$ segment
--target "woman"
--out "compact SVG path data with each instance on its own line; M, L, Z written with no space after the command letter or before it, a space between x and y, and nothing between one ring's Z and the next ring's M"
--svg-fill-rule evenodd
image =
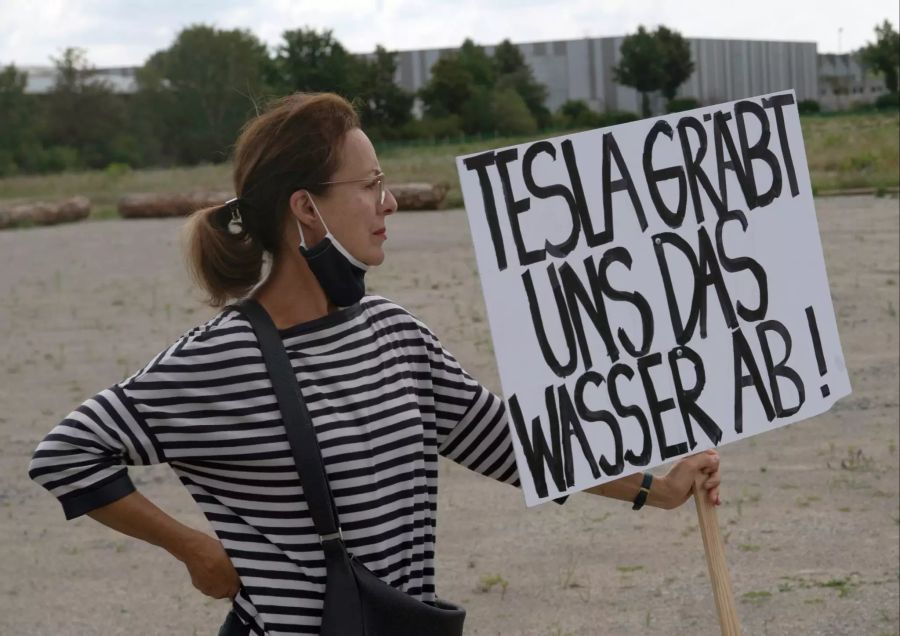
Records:
M365 269L383 262L387 220L398 205L386 185L374 148L359 126L357 115L346 101L332 94L296 94L280 100L244 128L234 153L235 201L195 213L187 225L188 250L193 272L215 306L250 295L265 308L279 329L313 421L348 550L384 581L421 600L435 599L434 538L439 453L501 482L519 483L503 403L469 376L423 323L384 297L364 296ZM320 624L325 582L323 554L311 520L258 343L248 322L235 309L226 306L215 318L191 330L134 375L83 403L40 442L30 466L30 476L59 498L68 519L85 514L116 530L162 547L184 563L196 588L211 597L234 599L227 629L241 634L317 634ZM169 463L210 521L217 539L181 524L134 490L126 464ZM665 508L677 507L689 497L695 478L704 474L709 501L718 503L718 454L710 452L683 459L651 485L647 504ZM639 494L643 476L634 475L591 489L593 493L631 501ZM266 254L272 265L263 277Z

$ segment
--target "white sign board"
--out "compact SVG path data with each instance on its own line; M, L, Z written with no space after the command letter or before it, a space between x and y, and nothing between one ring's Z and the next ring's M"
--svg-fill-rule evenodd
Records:
M725 444L820 414L851 391L829 292L795 97L791 91L460 157L457 165L475 249L523 489L528 506L649 468L677 457Z

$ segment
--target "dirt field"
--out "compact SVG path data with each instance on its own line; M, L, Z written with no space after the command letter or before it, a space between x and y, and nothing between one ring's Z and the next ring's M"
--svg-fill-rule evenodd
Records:
M57 501L26 477L27 462L40 437L84 399L126 376L187 329L213 315L187 281L178 246L179 220L94 222L0 233L0 339L0 376L0 635L214 635L228 606L196 593L181 565L162 551L115 534L86 517L66 523ZM723 504L719 514L744 634L898 634L900 511L898 507L898 200L871 198L820 199L816 201L835 307L854 392L826 415L723 448ZM581 494L562 507L550 504L527 510L519 492L445 462L442 466L439 524L438 590L468 607L467 634L589 635L598 634L718 634L717 621L692 502L673 513L649 509L634 513L627 504ZM370 277L371 287L421 316L474 375L496 391L499 387L464 213L457 211L399 214L391 219L388 261ZM176 517L201 528L209 527L168 467L131 470L139 489Z

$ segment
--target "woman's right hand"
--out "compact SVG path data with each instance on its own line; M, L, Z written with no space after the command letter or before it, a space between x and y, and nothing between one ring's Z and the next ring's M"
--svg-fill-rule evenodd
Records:
M183 543L176 556L184 563L190 574L193 586L206 595L217 599L234 598L239 590L240 586L239 576L220 541L202 532L194 530L191 534Z

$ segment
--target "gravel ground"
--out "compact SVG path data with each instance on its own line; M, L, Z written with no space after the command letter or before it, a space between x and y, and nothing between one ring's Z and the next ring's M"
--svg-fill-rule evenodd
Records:
M26 477L27 461L40 438L81 401L131 373L186 330L213 315L187 280L178 245L179 220L94 222L0 233L0 339L0 401L0 634L37 635L215 634L228 605L195 592L182 565L160 550L119 535L86 517L66 523L56 501ZM724 447L723 505L719 515L744 634L898 634L900 511L898 507L898 201L886 198L848 197L816 200L839 329L854 392L825 415ZM440 594L468 607L467 634L589 635L594 634L718 634L718 626L693 504L671 512L648 509L633 514L629 505L584 494L573 496L566 505L526 509L519 492L443 462L439 520L438 585ZM420 315L473 374L495 391L499 386L464 212L452 210L434 213L401 213L391 219L387 262L370 276L371 287ZM131 469L140 490L182 521L209 530L193 502L167 466Z

